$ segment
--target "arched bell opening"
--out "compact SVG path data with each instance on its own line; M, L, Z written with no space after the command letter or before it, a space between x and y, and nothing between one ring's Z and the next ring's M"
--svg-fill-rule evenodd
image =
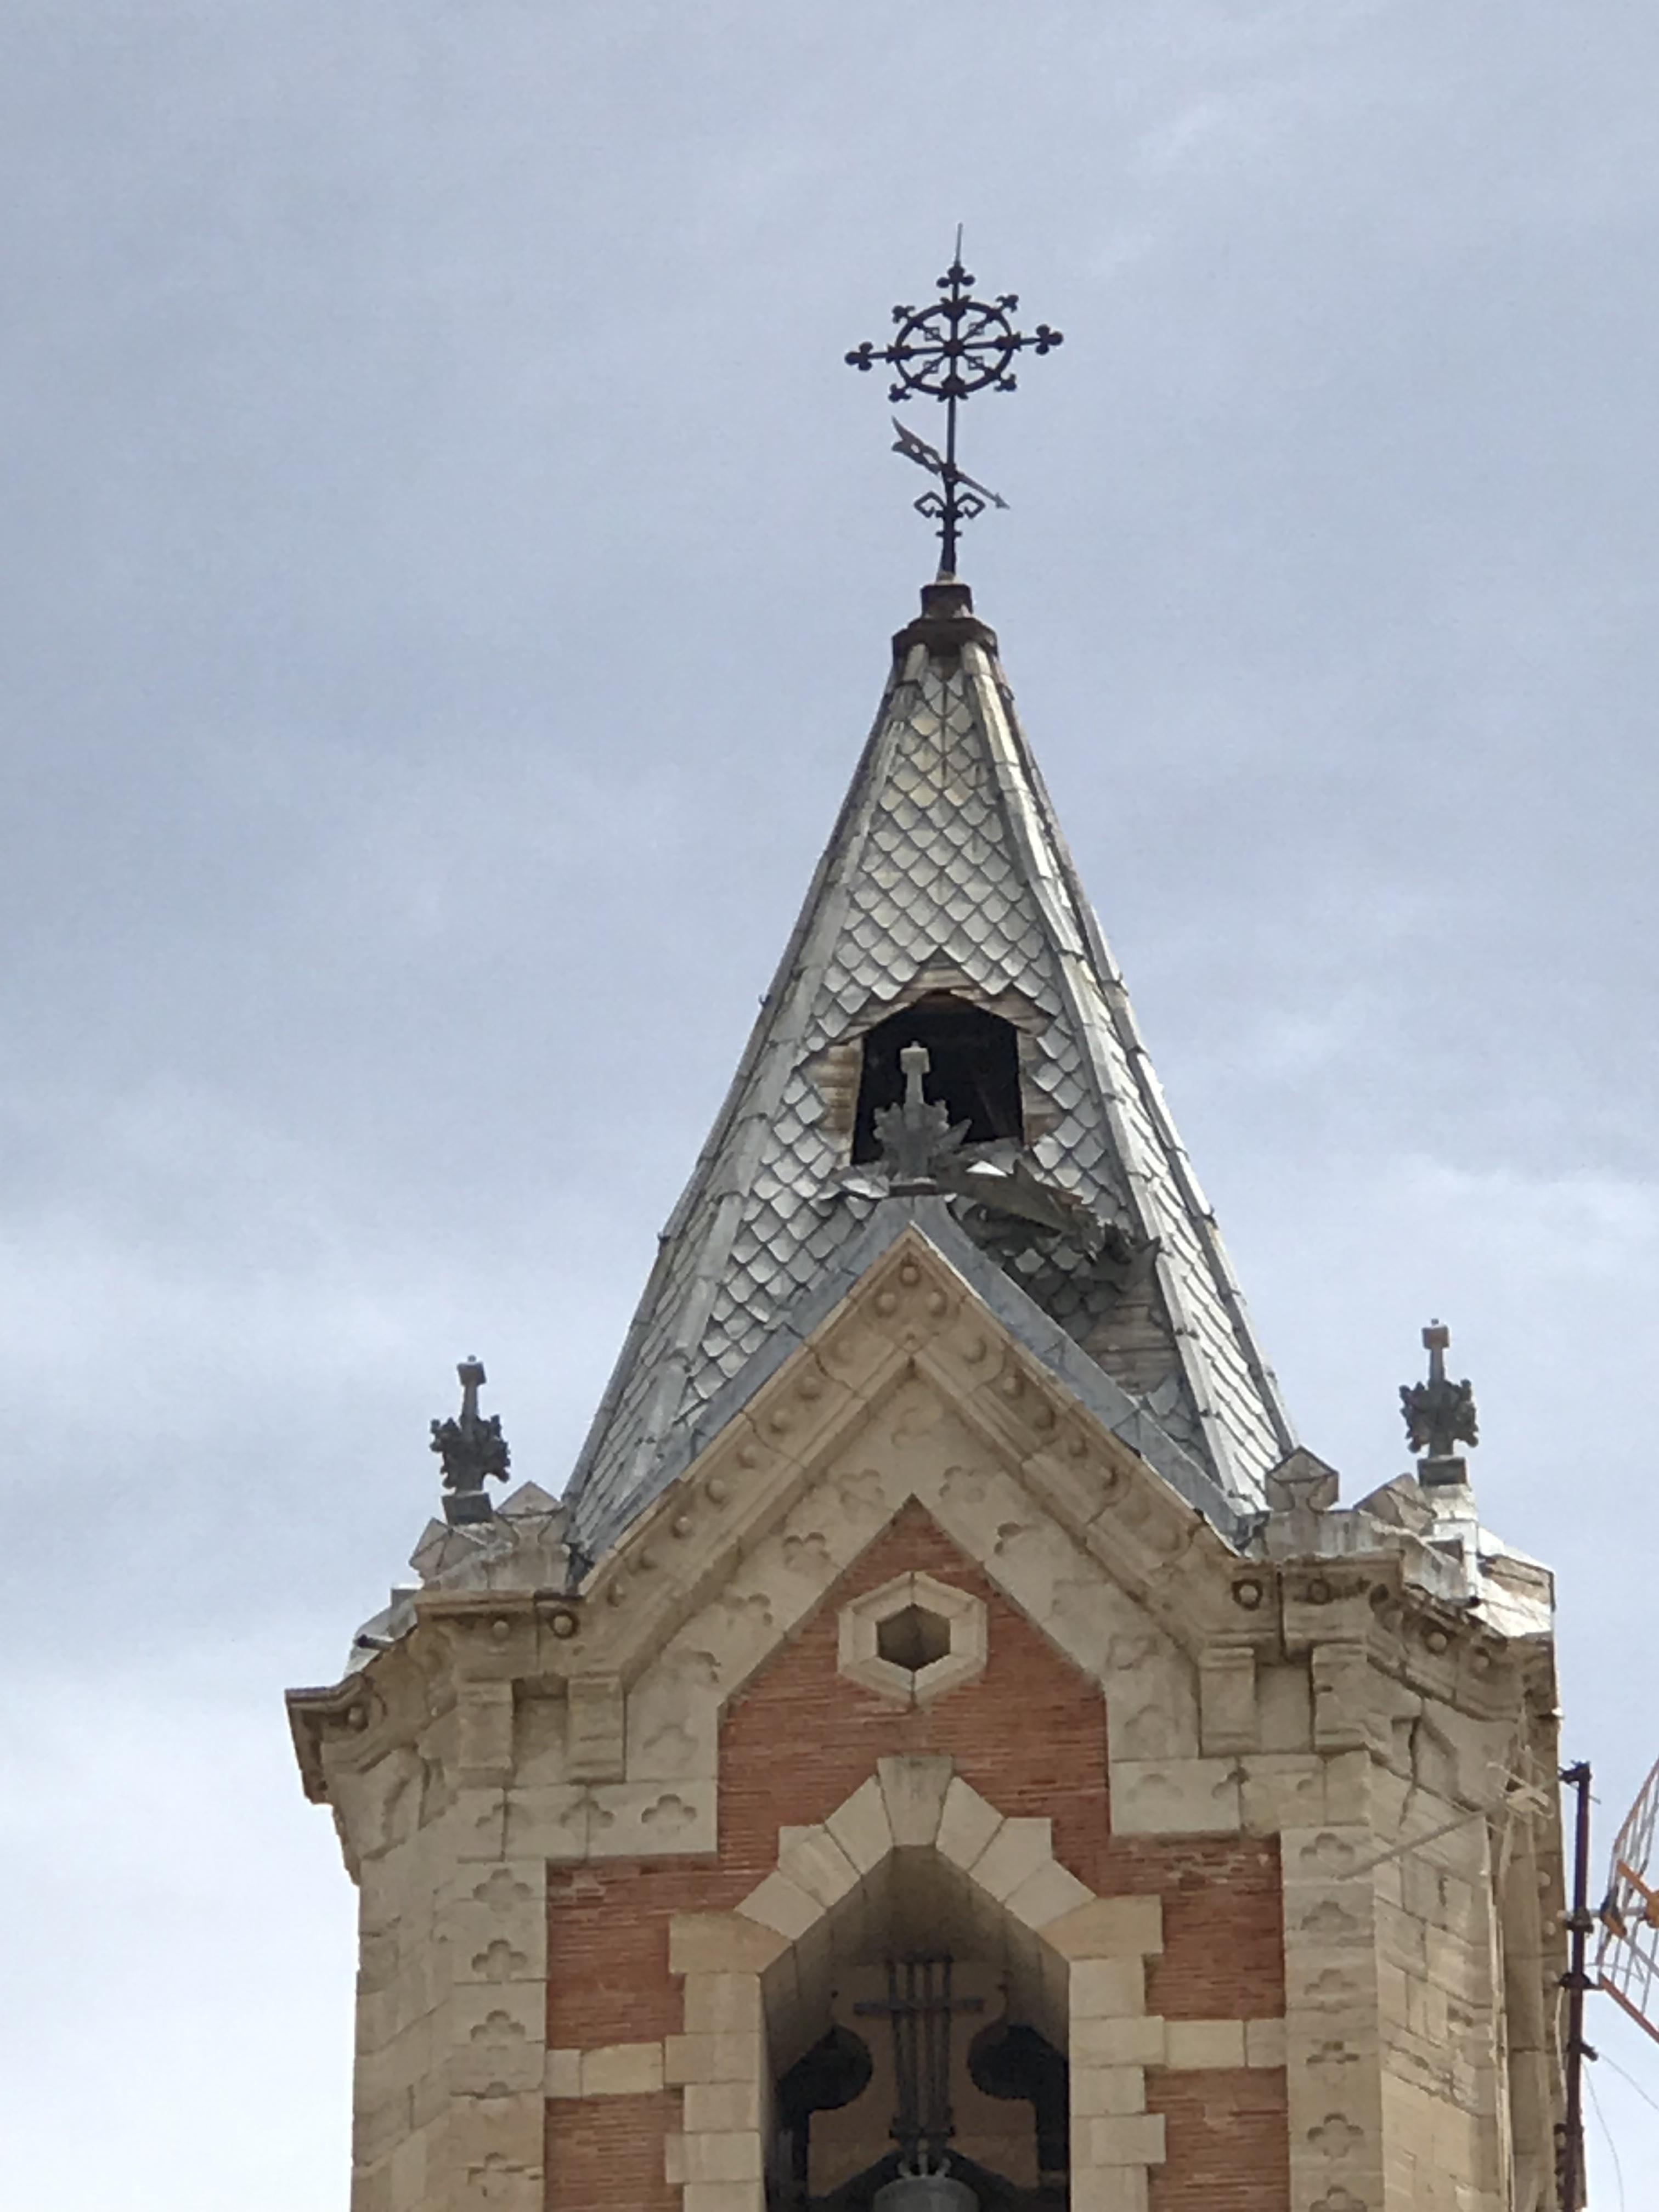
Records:
M1020 1077L1018 1032L1009 1021L947 993L933 993L907 1006L867 1030L863 1037L861 1065L853 1135L852 1160L859 1164L881 1158L876 1115L903 1103L906 1081L899 1054L908 1046L920 1043L929 1054L924 1092L929 1103L945 1105L951 1124L966 1123L964 1143L976 1145L1007 1140L1023 1146L1025 1137Z
M804 2206L811 2203L811 2130L813 2115L841 2110L861 2097L872 2081L874 2068L869 2046L863 2039L834 2021L775 2083L775 2112L784 2152L791 2202Z
M768 2212L969 2212L969 2202L981 2212L1057 2212L1067 2203L1068 2139L1066 1963L934 1850L896 1850L769 1968L763 1983L775 2131L768 2171Z
M1022 2021L1005 2018L982 2029L969 2045L968 2067L970 2080L989 2097L1030 2106L1040 2185L1064 2191L1069 2164L1070 2085L1068 2058L1039 2029Z

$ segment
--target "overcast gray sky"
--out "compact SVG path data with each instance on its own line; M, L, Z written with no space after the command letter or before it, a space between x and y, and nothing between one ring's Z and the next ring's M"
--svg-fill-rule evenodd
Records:
M1395 1396L1436 1313L1479 1393L1486 1517L1560 1571L1567 1750L1596 1760L1604 1842L1651 1758L1652 1394L1659 1244L1652 912L1659 407L1659 15L1637 0L10 0L0 48L0 503L7 801L0 815L0 1284L11 1400L0 1883L12 1920L3 2063L16 2202L80 2212L344 2212L353 1893L292 1769L279 1693L336 1675L349 1633L395 1579L435 1497L425 1428L476 1348L523 1474L559 1487L820 847L931 554L878 386L841 359L943 267L957 220L981 280L1065 328L1066 347L966 416L966 461L1012 501L974 527L964 560L1304 1436L1358 1496L1407 1466ZM1595 2000L1600 2092L1635 2212L1659 2159L1658 2053ZM1620 2201L1593 2119L1598 2209Z

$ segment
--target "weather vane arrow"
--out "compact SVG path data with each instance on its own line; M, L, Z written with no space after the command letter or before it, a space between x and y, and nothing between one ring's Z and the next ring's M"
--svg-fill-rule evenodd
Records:
M936 477L939 483L915 502L917 511L938 524L941 543L940 578L954 577L960 528L990 505L1006 508L1006 501L963 472L956 458L958 404L981 390L1014 390L1013 362L1026 349L1044 356L1063 343L1063 334L1042 323L1030 334L1018 331L1011 320L1019 303L1012 293L987 303L971 296L975 278L962 264L962 233L958 228L955 259L937 285L942 297L923 307L899 304L892 310L896 334L884 349L868 340L846 355L847 364L866 373L880 362L896 371L888 397L896 404L915 397L933 398L946 407L946 441L941 454L895 417L896 450Z
M892 449L943 479L951 473L951 466L943 455L916 434L896 416L891 420L896 434ZM970 519L988 504L1006 510L1009 503L998 493L957 469L955 472L955 482L975 499L971 508L966 501L962 501L962 520ZM939 495L925 495L916 506L923 513L933 514Z

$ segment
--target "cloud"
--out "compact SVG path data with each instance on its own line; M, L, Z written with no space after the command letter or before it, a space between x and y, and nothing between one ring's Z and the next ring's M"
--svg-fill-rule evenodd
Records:
M840 357L932 279L959 218L982 278L1066 329L1065 349L965 418L969 461L1013 502L974 526L970 568L1171 1098L1305 1432L1355 1492L1405 1464L1395 1395L1437 1310L1481 1400L1480 1486L1493 1524L1562 1567L1568 1731L1618 1802L1646 1760L1648 1443L1659 1060L1650 971L1655 307L1639 267L1658 185L1651 10L1474 4L844 7L526 7L519 0L23 5L0 91L7 333L7 808L0 817L0 1305L13 1389L7 1583L18 1664L7 1892L17 1904L15 2189L58 2212L218 2212L227 2170L254 2212L344 2204L350 1899L324 1818L299 1802L276 1693L324 1671L402 1566L435 1493L425 1424L452 1402L454 1359L480 1351L521 1473L559 1486L771 969L931 556L878 398ZM1633 2100L1617 2112L1632 2172L1651 2128ZM82 2124L90 2049L103 2118Z

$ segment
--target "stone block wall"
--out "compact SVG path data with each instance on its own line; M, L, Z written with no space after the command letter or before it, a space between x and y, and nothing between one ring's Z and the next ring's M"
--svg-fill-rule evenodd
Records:
M954 1939L1003 1959L1025 2010L1071 2052L1073 2212L1512 2212L1546 2166L1554 2104L1546 2008L1559 1962L1559 1839L1514 1802L1514 1778L1553 1774L1553 1687L1547 1639L1501 1636L1413 1583L1435 1568L1354 1524L1328 1540L1305 1503L1248 1554L1231 1546L1015 1346L921 1241L895 1249L571 1596L541 1577L422 1591L409 1630L346 1682L292 1701L307 1786L331 1802L362 1897L353 2212L542 2212L543 2206L757 2212L773 2074L826 2009L831 1978L924 1863ZM884 1604L948 1591L952 1650L896 1682L872 1638Z

